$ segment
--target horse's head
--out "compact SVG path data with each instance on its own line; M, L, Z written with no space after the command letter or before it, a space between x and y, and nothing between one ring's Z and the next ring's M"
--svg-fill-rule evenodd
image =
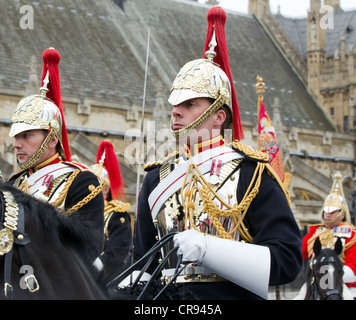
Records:
M311 279L312 283L315 287L315 299L326 300L341 300L343 295L343 282L342 278L343 274L343 264L339 257L339 255L342 251L343 246L340 238L338 238L333 249L323 248L318 237L315 241L313 249L314 253L314 257L312 259L312 275Z

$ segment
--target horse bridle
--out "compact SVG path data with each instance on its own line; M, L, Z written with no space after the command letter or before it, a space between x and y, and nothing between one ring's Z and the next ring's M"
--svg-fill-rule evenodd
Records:
M25 246L31 242L28 236L25 232L25 221L24 208L21 203L17 203L12 193L8 191L0 191L1 211L1 220L3 223L0 227L0 256L4 256L4 294L6 298L13 299L13 287L11 284L12 261L14 246L17 248L22 266L28 265L25 249ZM27 288L30 292L35 292L39 290L38 282L36 278L33 274L26 275L23 280Z
M315 287L319 295L319 297L326 300L328 298L333 295L337 295L340 299L342 299L342 295L340 293L337 289L331 289L327 291L324 293L321 292L321 289L318 284L316 280L315 268L313 267L315 266L313 260L311 265L312 273L312 277L310 281L310 285Z

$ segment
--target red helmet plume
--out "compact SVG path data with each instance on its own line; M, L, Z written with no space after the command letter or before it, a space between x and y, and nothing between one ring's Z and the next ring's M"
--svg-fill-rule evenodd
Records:
M233 83L232 78L229 62L227 46L226 41L225 30L226 14L224 10L218 6L210 8L207 15L208 25L204 53L209 50L209 44L213 36L214 29L215 31L215 36L217 44L215 48L216 55L213 61L218 64L221 69L225 72L230 82L231 90L231 105L233 116L233 120L234 139L241 140L244 138L243 129L240 116L237 99Z
M64 118L64 114L62 104L61 92L60 87L60 79L59 70L58 66L60 61L60 55L58 51L53 48L50 48L43 51L43 60L42 79L41 84L43 83L46 77L48 70L49 82L47 87L48 91L46 94L47 97L53 101L58 108L61 115L62 120L61 137L61 141L65 156L65 161L71 161L71 157L66 127Z
M119 165L118 161L115 154L113 145L109 140L104 140L100 142L98 149L96 163L100 163L100 161L103 161L103 166L108 173L108 177L110 182L111 193L113 200L118 200L124 196L124 185Z

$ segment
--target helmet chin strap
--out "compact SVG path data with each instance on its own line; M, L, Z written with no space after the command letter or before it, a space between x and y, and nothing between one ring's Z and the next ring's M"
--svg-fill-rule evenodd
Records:
M344 212L344 209L341 209L340 211L334 219L330 220L325 220L324 217L324 212L323 210L322 218L323 222L328 224L333 223L339 219Z
M190 124L183 128L178 130L173 130L172 127L172 123L171 126L171 130L177 139L186 137L187 136L193 131L198 128L211 117L211 115L215 113L218 110L225 104L226 104L229 99L229 95L228 91L224 88L220 88L219 91L219 95L218 97L210 107L195 120Z
M49 131L49 133L42 143L40 147L34 155L28 160L24 163L22 164L18 164L21 169L28 169L34 167L35 163L40 159L47 149L49 143L52 139L57 133L55 127L52 126Z

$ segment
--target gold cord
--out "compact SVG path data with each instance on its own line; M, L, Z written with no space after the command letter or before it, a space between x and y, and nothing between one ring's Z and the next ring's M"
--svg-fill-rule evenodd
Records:
M194 217L194 204L198 193L203 203L204 211L208 214L220 237L228 239L233 239L231 235L237 230L245 241L252 243L253 239L243 221L252 202L258 193L261 184L263 171L266 169L277 182L284 193L290 206L291 204L289 193L280 179L268 162L269 159L267 154L253 149L235 140L233 143L233 147L240 150L249 157L259 160L249 185L240 203L233 206L231 206L224 201L210 185L199 170L196 164L191 162L188 166L183 185L187 185L185 190L181 189L181 197L183 201L184 212L186 213L186 227L191 227L199 231L196 225L196 217ZM229 232L226 231L219 219L219 218L232 218L235 225ZM219 209L212 199L217 199L225 209ZM187 184L187 180L190 172L192 174Z
M98 186L89 194L82 200L80 201L75 205L64 213L68 216L69 216L92 200L93 199L101 192L102 192L102 186L101 184Z
M22 191L27 194L31 194L30 193L27 181L25 178L22 183L19 185L18 189Z
M198 192L203 202L204 210L208 214L211 220L217 230L220 237L227 239L233 239L231 235L238 229L242 238L248 242L252 242L253 239L243 222L243 220L252 201L256 196L258 194L261 181L262 174L266 166L265 163L258 163L252 179L248 188L240 204L232 206L224 202L208 183L199 170L196 164L195 165L192 161L188 166L183 185L186 185L189 174L191 171L191 177L185 190L181 189L181 196L184 200L183 203L184 211L186 214L186 224L199 231L196 226L194 214L194 203ZM233 229L228 232L225 230L219 219L220 218L226 218L231 216L235 225ZM212 199L216 198L226 209L219 209ZM196 173L193 172L195 168Z
M64 201L65 198L68 192L69 187L71 186L74 180L80 172L79 168L78 170L77 168L70 176L67 180L66 185L65 183L64 187L59 194L57 198L52 204L52 205L56 207L60 207Z
M237 140L235 140L232 142L232 146L236 149L240 150L241 151L247 156L254 159L262 161L267 162L269 161L269 157L268 154L258 150L255 150L251 147L244 144Z
M93 190L85 198L78 202L78 203L68 210L64 212L66 214L65 215L69 216L91 201L94 198L101 192L103 187L103 183L99 183L101 184ZM57 199L51 204L54 206L58 208L61 206L68 192L69 187L71 186L74 180L81 171L77 168L71 175L68 179L64 187L61 191Z
M277 182L281 188L285 195L289 204L290 207L291 205L290 194L286 187L278 175L270 164L269 162L269 158L268 154L258 150L254 150L253 148L246 145L242 143L237 140L232 141L232 146L236 149L240 150L241 151L249 157L264 162L265 166L268 170L268 171L271 175Z

